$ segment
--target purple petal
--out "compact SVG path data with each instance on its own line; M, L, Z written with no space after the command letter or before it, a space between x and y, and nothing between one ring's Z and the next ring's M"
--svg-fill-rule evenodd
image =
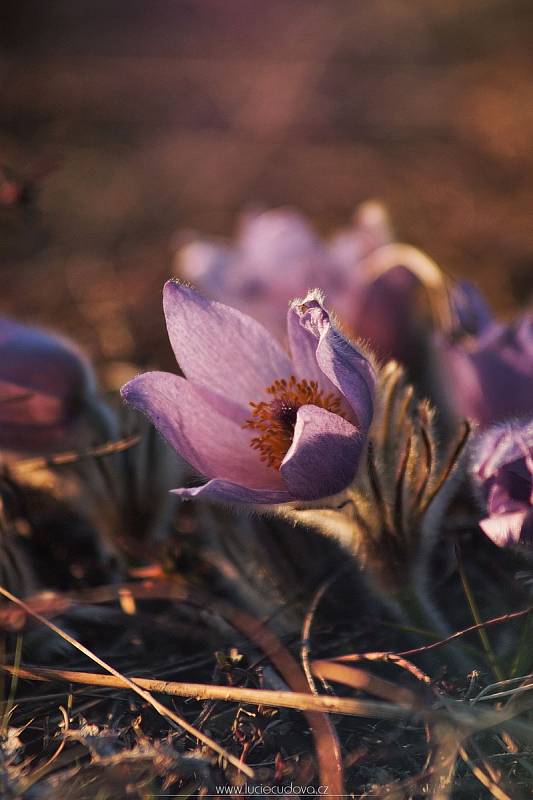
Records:
M478 435L475 441L475 457L473 463L473 471L480 481L484 481L496 474L498 470L520 459L525 459L524 464L533 476L533 465L531 465L531 453L533 453L533 420L525 420L496 425Z
M170 281L164 287L164 308L170 340L179 365L187 378L212 393L224 396L242 407L243 419L248 412L249 403L260 398L267 387L277 378L287 377L292 373L289 359L275 339L259 323L235 309L207 299L190 287Z
M227 480L214 479L203 485L198 487L176 489L172 492L182 497L198 497L223 503L236 504L271 505L288 502L292 499L287 491L278 491L267 489L250 489Z
M122 395L131 405L148 415L154 424L174 449L200 473L209 478L218 477L241 484L246 487L277 490L282 488L281 479L276 471L264 465L250 445L251 434L231 419L222 414L210 404L196 387L188 381L172 374L160 372L149 372L135 378L123 387Z
M495 515L484 519L480 522L480 526L486 535L499 547L505 547L517 544L521 542L525 522L528 515L528 511L519 511L517 512Z
M317 361L317 337L302 325L301 317L294 308L294 300L288 312L287 319L288 338L295 376L299 379L315 380L326 393L333 392L338 393L337 386L331 382L322 370Z
M318 368L345 398L353 411L359 427L366 433L372 421L375 374L370 362L357 348L341 335L331 323L329 315L324 308L320 292L312 291L302 301L296 300L291 304L288 320L289 340L294 364L299 376L317 380Z
M294 498L304 500L313 500L336 494L344 489L353 480L365 440L351 424L338 415L312 405L303 405L298 411L292 444L281 465L280 472L289 491Z

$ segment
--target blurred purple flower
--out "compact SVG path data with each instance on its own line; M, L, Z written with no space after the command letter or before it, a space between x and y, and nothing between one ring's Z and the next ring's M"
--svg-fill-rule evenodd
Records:
M341 306L353 316L352 293L363 277L357 275L357 265L372 251L390 241L391 233L387 216L382 206L376 203L366 203L355 214L353 228L337 232L329 242L322 241L313 230L303 215L289 208L273 209L258 213L249 212L242 215L234 244L198 239L188 242L179 250L177 268L180 275L198 286L209 295L244 311L260 321L280 339L286 335L286 308L292 298L306 293L310 287L319 286L326 291L333 307Z
M0 318L0 450L22 452L46 451L63 445L65 436L96 389L93 374L89 364L69 342L39 330L5 318Z
M475 420L483 427L514 417L523 417L531 414L533 410L533 315L527 314L513 324L484 323L478 336L466 336L454 342L451 337L439 337L437 344L441 365L451 405L457 415Z
M530 418L527 422L519 423L515 422L491 428L480 436L473 466L473 473L480 484L487 506L489 516L481 521L480 525L485 533L498 546L521 544L533 545L533 422Z
M454 286L451 298L453 310L456 318L458 331L475 335L479 335L492 323L493 319L491 311L484 298L478 290L475 285L465 280L459 282Z
M127 402L147 414L172 447L209 481L198 488L180 488L175 491L182 496L200 496L231 503L277 504L296 500L313 500L341 492L354 477L372 417L375 374L367 358L335 329L317 291L309 294L304 300L292 302L288 315L288 335L292 359L261 324L237 310L208 299L186 285L168 281L164 290L164 307L170 341L185 377L159 372L141 374L123 387L122 393Z

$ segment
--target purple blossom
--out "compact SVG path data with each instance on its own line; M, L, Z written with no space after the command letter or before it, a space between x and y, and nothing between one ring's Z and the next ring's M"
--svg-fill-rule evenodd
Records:
M304 295L311 286L319 286L326 291L333 306L347 316L345 322L352 324L355 313L357 288L364 283L364 276L358 272L358 266L369 253L390 241L391 233L386 213L378 203L366 203L355 214L353 227L339 231L327 242L320 239L302 214L287 208L242 214L234 244L198 239L188 242L178 253L178 270L181 276L197 285L209 295L244 311L260 321L279 338L283 338L286 332L285 308L292 297Z
M337 331L324 308L320 293L312 292L304 299L292 303L287 317L291 359L261 324L237 310L206 298L190 287L170 281L164 287L164 308L170 341L184 377L162 372L144 373L122 388L122 395L130 404L147 414L166 439L209 482L197 488L180 488L174 491L183 496L200 496L231 503L275 504L298 500L313 500L338 493L353 480L372 417L375 374L367 358Z
M521 423L515 422L493 427L480 436L473 466L473 472L481 487L489 516L481 521L480 525L485 533L498 546L521 544L533 545L533 421L531 420Z
M63 445L67 433L78 417L85 403L95 393L95 382L90 366L72 344L55 336L5 318L0 318L0 448L5 451L26 452L49 450Z
M458 416L470 418L478 422L482 427L514 417L528 416L533 410L533 315L527 314L514 324L485 323L478 336L465 336L458 340L442 337L436 342L451 406Z

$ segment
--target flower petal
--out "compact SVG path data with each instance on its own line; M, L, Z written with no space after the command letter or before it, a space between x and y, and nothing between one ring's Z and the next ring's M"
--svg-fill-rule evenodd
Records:
M288 502L292 499L288 492L282 490L278 491L267 489L250 489L227 480L215 479L199 487L174 489L173 493L183 497L198 497L223 503L234 504L273 505Z
M174 449L200 473L209 478L218 477L241 484L247 488L282 489L281 480L277 472L263 464L256 453L250 446L251 434L211 405L197 388L187 380L171 374L162 372L150 372L137 376L122 388L122 395L131 405L148 415L154 424Z
M249 402L259 399L266 388L276 379L291 376L291 366L288 357L273 337L259 323L237 310L205 298L191 287L170 281L164 287L164 308L170 340L179 365L187 378L211 392L225 396L243 408L243 420L248 412Z
M375 372L368 359L332 325L329 314L324 308L321 293L315 290L302 300L295 300L291 305L288 318L289 341L294 364L298 374L317 380L317 367L346 399L354 413L358 424L365 433L370 425L373 413L373 401L375 381ZM319 382L323 385L323 379Z
M480 526L486 535L499 547L505 547L520 543L524 526L528 513L526 510L517 512L495 515L485 518L480 522Z
M283 480L291 494L295 499L312 500L333 495L343 490L352 480L355 474L365 439L352 425L340 416L316 406L304 405L298 411L292 444L283 461L280 470Z

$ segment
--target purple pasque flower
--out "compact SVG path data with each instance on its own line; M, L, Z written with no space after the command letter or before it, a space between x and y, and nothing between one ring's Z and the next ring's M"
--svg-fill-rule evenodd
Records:
M356 212L352 227L339 231L328 241L323 241L316 233L303 215L290 208L272 209L260 212L247 212L241 216L235 240L232 244L205 239L194 239L182 246L177 255L177 268L181 276L198 286L210 296L242 310L259 320L281 340L286 334L285 310L291 298L305 294L310 286L322 286L335 306L342 304L357 277L357 264L373 250L390 241L391 233L386 212L379 203L365 203Z
M93 373L87 361L70 342L32 327L4 318L0 318L0 450L23 453L45 451L65 446L65 438L96 391Z
M492 428L480 435L473 465L473 473L480 485L486 504L489 516L481 521L480 526L489 538L500 547L516 544L533 545L533 418L523 422L512 422Z
M288 334L291 358L260 323L235 309L208 299L189 286L171 281L164 286L164 310L171 344L184 377L162 372L140 374L121 389L125 400L148 415L173 448L209 481L198 488L179 488L174 491L183 496L200 496L228 503L274 504L304 500L314 500L341 492L353 479L372 418L375 375L370 361L335 328L318 292L311 292L305 299L292 302L288 315Z
M512 324L488 323L483 325L478 336L465 336L455 341L451 338L440 337L437 341L441 370L444 377L451 407L457 415L475 420L483 427L514 417L529 416L533 410L533 314L527 314Z

